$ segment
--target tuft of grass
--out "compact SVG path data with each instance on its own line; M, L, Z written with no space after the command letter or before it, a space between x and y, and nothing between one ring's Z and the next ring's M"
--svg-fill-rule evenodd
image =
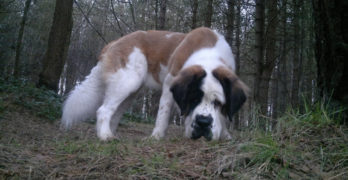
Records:
M3 114L7 110L13 109L17 111L19 107L25 108L37 116L53 121L61 116L61 112L62 98L53 91L49 90L45 88L37 88L34 84L26 82L25 80L11 79L6 81L6 80L0 78L0 113Z
M304 112L302 113L297 109L292 109L288 111L284 117L280 118L280 121L286 121L292 124L288 124L290 125L298 127L303 126L310 128L324 128L331 125L338 125L342 123L343 123L343 113L346 109L343 107L337 107L333 106L330 102L319 102L312 104L310 104L305 101L304 102Z
M224 147L226 155L221 156L218 174L222 175L226 174L233 178L252 179L318 179L344 179L348 178L348 139L348 128L343 123L343 114L344 108L331 105L330 103L319 102L312 104L305 103L303 112L296 110L289 110L284 116L279 118L277 126L273 131L265 131L264 128L256 126L252 128L246 129L240 133L241 139L237 140L238 148L234 150L232 145L228 145ZM233 152L232 154L227 151Z

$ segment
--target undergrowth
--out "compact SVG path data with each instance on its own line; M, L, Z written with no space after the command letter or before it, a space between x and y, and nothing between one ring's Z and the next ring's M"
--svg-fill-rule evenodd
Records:
M207 142L201 139L196 141L168 135L168 139L157 141L146 139L150 134L153 126L143 122L153 122L152 119L145 120L138 114L125 113L124 122L142 122L119 126L120 139L107 142L100 142L95 136L94 127L89 124L67 134L60 132L57 123L44 123L30 120L26 115L28 111L36 117L52 120L59 119L61 111L62 98L52 91L42 88L36 88L34 85L21 80L14 80L6 81L0 78L0 116L6 116L9 121L0 121L0 160L0 177L26 177L30 175L35 179L54 179L58 178L75 179L96 179L102 177L106 179L159 179L348 179L348 128L342 122L342 113L344 109L335 107L327 103L318 102L314 104L305 103L302 111L295 109L290 109L281 117L277 119L277 125L272 128L261 128L256 124L263 120L256 113L252 115L252 123L249 128L233 133L233 139L229 141L217 141ZM182 134L182 129L178 129L174 134ZM34 168L31 175L30 170L29 166Z
M61 112L62 98L53 91L47 89L43 87L37 88L33 83L29 83L24 80L20 80L16 79L5 80L0 78L0 116L7 110L12 111L10 110L18 111L20 107L24 108L28 110L34 114L40 117L53 121L61 116Z
M342 116L343 108L333 108L327 103L318 102L312 105L306 104L303 113L293 109L289 111L282 117L278 119L277 127L272 132L260 130L260 128L254 128L241 132L242 142L238 145L238 149L233 156L229 155L225 155L224 160L222 164L221 171L240 172L234 173L234 177L243 178L290 179L344 179L348 178L348 139L347 141L348 130L346 126L342 125ZM226 157L232 158L226 166Z
M23 79L13 79L5 80L0 77L0 116L1 118L6 111L19 111L19 108L24 108L29 111L33 114L39 117L45 118L52 122L60 118L61 116L61 110L63 102L63 98L55 92L44 87L36 88L35 84L27 82ZM122 123L133 122L149 123L150 124L154 123L154 118L150 117L144 120L144 118L138 113L132 113L128 112L124 114ZM94 124L95 122L95 118L85 122L88 122Z

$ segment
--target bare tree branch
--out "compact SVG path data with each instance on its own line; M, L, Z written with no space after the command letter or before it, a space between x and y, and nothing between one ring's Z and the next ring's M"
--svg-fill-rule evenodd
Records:
M110 0L111 4L111 11L115 19L117 24L120 31L121 36L123 36L124 35L123 30L121 27L121 26L116 13L114 9L114 7L113 0Z
M86 20L87 22L91 27L98 35L103 41L106 45L107 43L107 42L100 32L98 31L90 21L88 17L83 11L81 7L76 0L74 0L74 4L75 3L77 7L80 11Z

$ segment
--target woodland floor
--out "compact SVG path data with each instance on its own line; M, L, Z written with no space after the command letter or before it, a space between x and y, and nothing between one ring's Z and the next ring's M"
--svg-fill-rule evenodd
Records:
M166 139L159 141L146 139L151 133L153 125L129 122L130 123L121 124L118 130L119 140L115 140L107 142L101 142L96 137L94 125L87 123L83 123L79 126L67 132L59 129L59 122L52 123L32 115L23 109L21 112L8 112L0 121L0 179L5 178L27 178L31 179L44 178L63 178L92 179L96 178L137 179L208 179L216 176L219 170L217 169L219 162L216 158L218 155L219 146L226 145L226 142L206 142L204 139L195 141L182 138L182 128L175 125L171 125Z
M165 139L158 141L146 138L151 134L154 125L125 121L119 126L118 133L119 139L106 142L102 142L97 139L94 125L90 123L83 123L68 132L59 129L59 110L61 99L44 90L39 90L34 87L29 87L14 83L16 85L0 82L0 179L329 179L348 179L348 128L335 123L329 118L330 114L319 106L318 110L309 111L304 114L288 113L283 119L279 119L279 130L267 133L254 128L233 132L231 141L212 141L208 142L203 139L194 141L182 137L183 131L182 127L171 125Z
M250 161L248 153L240 151L240 147L251 139L234 134L235 139L228 142L207 142L202 139L195 141L182 138L182 128L173 125L169 127L169 132L166 139L159 141L145 139L150 135L153 126L148 124L132 123L121 124L119 128L119 139L107 142L100 142L96 137L93 124L85 123L69 132L60 131L58 122L50 123L43 119L37 118L24 110L19 112L9 112L4 115L0 122L0 179L16 179L20 178L37 179L47 178L52 179L156 179L265 179L284 179L278 174L272 174L274 167L263 167L272 169L265 171L261 165L257 167L248 165ZM321 172L319 166L312 164L302 164L298 167L287 167L286 179L331 179L347 179L347 172L342 171L329 173ZM284 162L278 162L280 172L282 168ZM278 158L274 161L283 161Z

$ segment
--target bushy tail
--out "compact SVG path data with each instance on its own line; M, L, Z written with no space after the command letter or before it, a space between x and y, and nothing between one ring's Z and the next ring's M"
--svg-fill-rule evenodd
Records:
M74 125L82 121L95 116L96 111L101 104L103 99L104 89L104 85L102 80L101 65L100 63L93 68L91 72L81 84L75 87L75 88L69 95L64 104L63 110L62 121L62 128L69 128Z

